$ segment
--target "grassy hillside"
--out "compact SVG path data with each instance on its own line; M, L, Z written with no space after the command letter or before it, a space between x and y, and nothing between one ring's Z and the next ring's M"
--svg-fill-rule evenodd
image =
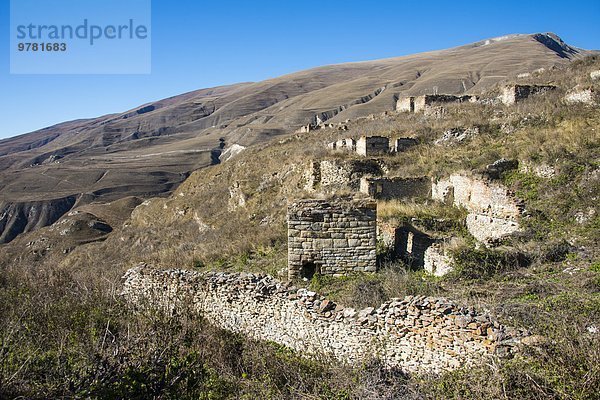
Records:
M316 124L317 118L333 123L393 110L398 96L440 92L453 94L482 93L499 81L523 72L566 65L593 52L570 47L553 34L510 35L499 40L476 43L455 48L386 59L324 66L257 82L202 89L146 104L124 112L91 119L66 122L18 137L0 140L0 243L11 241L16 235L51 224L73 206L57 206L55 199L77 198L76 205L113 201L130 196L145 198L170 194L192 171L217 163L221 150L236 145L248 146L272 141L306 124ZM35 207L46 207L49 213L31 213L31 201L36 201ZM6 218L17 213L20 218Z
M598 205L600 187L600 107L564 104L564 93L578 84L600 90L599 81L590 81L589 72L600 69L600 61L589 57L566 68L546 71L522 80L530 83L555 84L560 89L510 107L490 103L447 106L443 117L389 113L351 121L346 132L331 129L283 136L277 142L252 146L223 164L194 172L170 197L150 199L136 207L130 217L99 241L75 247L70 236L50 227L23 236L3 247L0 261L0 397L185 398L450 398L597 399L600 385L600 221ZM302 283L346 305L365 306L408 294L442 295L490 311L508 325L525 328L536 336L519 357L438 376L407 377L396 371L383 370L376 360L351 368L326 359L308 361L272 343L258 343L218 330L192 315L166 316L129 309L118 296L121 274L139 261L163 267L261 271L276 275L286 267L286 202L315 195L304 191L304 173L311 159L354 156L328 153L326 142L362 134L416 137L420 144L401 154L382 158L391 176L444 176L457 171L476 173L500 158L519 160L520 168L503 174L499 179L525 201L524 232L505 241L499 249L479 248L463 227L464 211L433 203L379 202L380 217L399 220L415 218L431 229L449 229L462 238L455 250L456 272L443 278L432 278L397 261L383 262L380 274L336 279L317 277ZM458 143L439 145L433 143L451 128L479 127L479 132ZM505 254L525 254L527 262L519 264ZM101 211L120 223L122 212ZM442 219L448 222L444 228L434 225Z

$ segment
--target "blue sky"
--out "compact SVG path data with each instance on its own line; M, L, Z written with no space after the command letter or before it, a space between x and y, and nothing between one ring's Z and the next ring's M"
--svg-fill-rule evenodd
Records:
M151 75L11 75L9 57L10 0L0 0L0 138L9 137L68 120L124 111L144 103L201 88L245 81L256 81L320 65L391 57L455 46L511 33L555 32L571 45L589 49L600 49L600 1L473 1L330 1L326 0L280 1L252 1L152 0L152 56Z

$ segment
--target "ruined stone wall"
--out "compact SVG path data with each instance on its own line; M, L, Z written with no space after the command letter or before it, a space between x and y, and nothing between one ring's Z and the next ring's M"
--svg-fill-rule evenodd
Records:
M361 201L344 201L302 200L290 204L288 208L288 273L290 278L312 277L314 273L339 276L354 272L376 272L376 224L377 214L376 203Z
M477 96L468 95L460 96L441 94L437 95L426 95L411 97L400 98L396 104L396 111L401 112L425 112L433 106L437 104L459 102L475 102L478 100Z
M418 144L417 140L413 138L397 138L393 140L393 142L392 151L397 152L401 152L406 150L409 148L414 146Z
M385 199L383 200L396 199L425 198L429 198L431 191L431 181L428 177L410 178L376 178L366 177L361 179L360 184L360 191L375 199Z
M415 98L413 97L404 97L406 98L401 98L397 101L396 106L396 111L399 112L414 112L414 102Z
M156 307L167 312L197 312L218 327L245 335L253 339L273 341L306 355L329 355L340 361L358 365L367 358L378 357L386 367L396 367L411 373L437 373L482 362L494 355L505 356L517 350L516 344L524 333L505 327L488 316L459 306L446 299L421 296L411 296L389 300L376 309L368 308L359 311L338 305L312 292L280 282L269 276L244 273L203 273L181 270L156 270L142 265L127 271L122 295L132 304L145 307Z
M594 105L598 103L600 99L600 97L593 87L575 87L567 93L564 97L565 103L571 104L582 103L588 105Z
M376 160L358 160L336 159L313 161L306 172L306 184L305 189L312 191L318 188L324 192L331 192L347 190L357 191L360 187L360 179L365 176L377 176L384 175L381 166Z
M377 136L371 136L367 137L363 136L357 140L356 145L356 151L359 155L366 156L378 155L385 154L389 153L389 138L385 137Z
M443 243L435 243L426 249L423 255L423 266L426 271L435 276L443 276L450 272L453 268L453 263L452 259L445 250Z
M544 85L511 85L502 88L501 94L498 98L506 105L511 105L515 103L523 100L533 95L543 94L548 91L556 89L556 86Z
M341 139L336 142L335 143L335 147L333 147L337 150L344 150L350 152L354 152L356 149L356 144L355 140L351 138L346 138L348 139Z
M432 183L432 198L459 207L464 207L468 212L466 220L467 230L478 240L487 244L492 243L505 236L518 231L520 227L518 220L523 210L522 203L505 187L500 184L475 177L457 174L453 174L448 178L439 180Z
M428 103L426 99L426 96L419 96L414 98L414 108L413 108L415 113L424 111L429 104Z

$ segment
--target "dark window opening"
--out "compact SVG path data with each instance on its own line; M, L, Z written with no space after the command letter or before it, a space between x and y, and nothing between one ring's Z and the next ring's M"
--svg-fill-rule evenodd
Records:
M317 273L319 272L317 266L314 262L305 262L302 266L300 272L300 276L301 278L305 278L309 280Z

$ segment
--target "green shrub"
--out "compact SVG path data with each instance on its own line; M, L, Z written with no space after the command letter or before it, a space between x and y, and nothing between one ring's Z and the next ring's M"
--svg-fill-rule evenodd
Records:
M449 279L469 280L482 279L488 279L499 273L517 269L528 265L530 261L527 256L519 252L507 251L483 248L478 249L467 247L462 247L450 252L454 263L454 269L448 276Z

